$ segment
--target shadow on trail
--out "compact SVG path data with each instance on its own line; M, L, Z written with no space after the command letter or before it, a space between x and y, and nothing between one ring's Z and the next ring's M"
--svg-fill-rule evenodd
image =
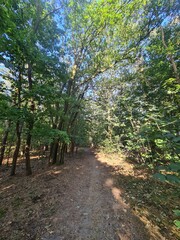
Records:
M126 219L129 214L131 215L131 226L135 223L136 228L139 224L139 230L146 234L146 239L169 240L179 239L180 235L179 231L174 225L173 221L174 217L172 209L176 206L176 207L180 208L179 201L180 191L180 187L174 185L169 185L166 183L159 182L154 179L149 177L146 171L141 171L141 169L133 172L132 170L136 169L137 164L133 165L132 161L130 161L132 168L128 171L119 171L119 169L123 169L120 160L118 165L111 166L111 160L104 162L96 153L95 157L100 165L104 165L113 175L113 179L109 178L106 181L106 186L110 188L113 196L118 202L120 207L122 206L121 212L123 216L124 209L128 210L122 219ZM135 239L133 235L126 239ZM131 228L131 234L133 231Z
M161 239L158 234L152 237L152 233L148 230L147 226L139 217L135 215L130 207L128 202L125 200L124 196L126 189L124 189L124 186L118 185L116 180L117 178L117 174L115 179L114 174L117 170L120 165L111 166L111 161L107 162L102 162L100 158L95 153L91 152L91 153L95 159L96 163L96 168L102 169L104 173L104 175L103 179L105 188L109 189L114 200L111 204L112 204L112 208L117 219L119 224L119 228L117 231L118 239L121 240L138 240Z

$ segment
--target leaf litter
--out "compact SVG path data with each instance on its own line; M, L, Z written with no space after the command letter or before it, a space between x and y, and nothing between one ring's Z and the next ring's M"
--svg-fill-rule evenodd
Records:
M175 185L170 185L166 183L161 183L153 179L147 169L137 167L132 163L125 161L124 157L114 154L108 155L101 153L93 153L89 150L85 150L74 157L66 157L66 163L62 166L48 166L46 158L42 161L32 160L32 165L34 169L33 175L29 177L23 176L24 162L19 162L16 177L9 177L9 169L2 171L0 179L0 221L1 233L0 240L54 240L58 239L71 240L89 239L102 240L106 239L111 240L131 240L166 239L171 240L178 239L179 233L174 223L175 218L173 210L179 210L179 188Z

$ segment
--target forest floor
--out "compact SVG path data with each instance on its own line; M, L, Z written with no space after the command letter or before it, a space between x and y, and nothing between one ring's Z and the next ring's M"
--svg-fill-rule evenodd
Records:
M172 210L180 207L178 198L179 190L177 186L160 183L152 179L148 171L143 168L139 168L130 162L126 161L124 157L116 154L106 155L102 153L97 153L87 149L83 149L76 155L66 158L64 166L47 166L47 160L43 158L39 160L36 159L32 160L33 171L33 175L28 177L24 176L24 164L21 160L17 167L17 174L13 177L9 177L9 169L5 165L0 168L0 240L162 240L174 240L180 238L180 234L174 226L173 222L174 218Z

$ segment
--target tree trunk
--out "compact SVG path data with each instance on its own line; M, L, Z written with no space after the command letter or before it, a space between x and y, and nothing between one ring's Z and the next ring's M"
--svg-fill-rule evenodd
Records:
M75 142L72 140L71 143L70 152L73 156L75 147Z
M65 148L65 152L67 155L68 151L68 145L66 143Z
M32 135L31 132L33 130L34 124L34 120L33 113L34 115L35 105L34 100L32 97L30 100L30 115L27 123L28 125L28 129L26 141L25 153L25 157L26 173L27 176L32 174L32 172L30 162L30 151ZM28 77L29 91L33 90L32 89L33 84L32 79L32 65L29 61L28 66Z
M48 162L49 166L52 162L53 148L54 146L53 141L50 145L50 149Z
M59 141L58 140L54 142L56 143L53 144L52 155L52 164L56 164L57 162L57 156L59 145Z
M9 130L11 123L12 122L8 121L7 128L4 134L4 136L2 140L2 144L0 152L0 164L1 166L4 158L4 155L6 147L7 140L9 132Z
M60 150L59 164L62 164L60 165L64 164L64 156L66 148L66 144L64 143L63 142Z
M17 120L16 127L16 134L17 138L16 145L13 155L12 165L11 174L10 174L11 176L15 175L16 165L19 153L21 142L21 134L23 126L23 122L21 125L20 120ZM15 106L16 104L17 106L19 111L21 108L21 98L22 82L22 71L20 65L19 67L19 71L18 82L17 86L18 86L17 103L17 105L16 102L16 98L15 101Z
M11 174L9 175L13 176L15 175L16 165L19 153L19 151L21 143L21 133L20 126L20 122L18 121L16 125L16 130L17 138L16 145L13 156L12 165Z
M25 151L25 160L26 170L26 174L27 176L32 174L31 166L30 161L30 154L31 140L32 138L31 131L33 128L33 122L31 122L29 126L29 127L27 135L27 137Z

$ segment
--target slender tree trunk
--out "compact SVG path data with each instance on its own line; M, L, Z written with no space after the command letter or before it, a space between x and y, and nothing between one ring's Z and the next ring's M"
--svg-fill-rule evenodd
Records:
M20 120L17 120L16 127L16 134L17 138L16 142L16 146L13 154L12 167L10 175L12 176L15 175L16 167L16 165L19 153L21 142L21 136L23 125L24 124L20 123ZM18 85L17 83L18 88L17 101L18 110L20 110L21 106L21 98L22 82L22 70L20 66L19 65L19 70ZM16 98L15 100L15 105L16 103Z
M33 128L33 123L32 121L29 125L29 129L28 130L26 142L25 153L25 160L26 170L26 174L27 176L32 174L31 166L30 161L30 153L31 141L32 137L31 132Z
M59 140L55 140L51 143L50 147L49 160L49 165L51 163L52 164L56 164L57 162L57 156L59 145Z
M56 164L57 162L57 156L59 145L59 141L56 141L53 146L52 155L52 164Z
M1 166L4 158L4 155L6 147L7 140L9 132L9 130L11 123L12 122L8 121L7 128L4 134L4 136L2 140L2 144L0 152L0 164Z
M68 152L68 145L66 143L65 150L66 155Z
M34 125L34 118L33 116L35 108L34 99L32 98L30 102L30 116L28 120L28 129L26 141L25 154L25 158L26 174L27 176L32 174L31 166L30 161L30 151L32 135L31 133L33 129ZM29 91L33 90L32 89L32 68L31 63L28 63L28 77Z
M50 149L48 162L49 166L52 162L53 148L54 144L53 141L50 145Z
M16 132L17 138L16 145L13 156L12 165L11 174L9 175L14 176L15 174L16 168L17 158L18 160L19 151L21 143L21 130L20 124L19 120L16 124Z
M67 96L71 96L71 93L73 86L74 79L77 71L77 66L76 63L73 67L72 71L72 75L68 82L67 89ZM53 164L57 163L57 157L59 145L59 141L58 139L58 143L55 143L53 148L52 157L52 164ZM59 164L63 164L64 162L64 155L66 151L67 147L65 143L62 143L60 150L59 162L58 162ZM69 107L69 100L65 100L64 107L64 115L65 117L68 113ZM57 128L60 130L62 130L63 129L64 121L62 118L59 123Z
M63 142L60 150L59 163L60 164L64 164L64 156L66 148L66 144L64 143Z
M70 152L73 156L75 147L75 142L72 140L71 143Z

